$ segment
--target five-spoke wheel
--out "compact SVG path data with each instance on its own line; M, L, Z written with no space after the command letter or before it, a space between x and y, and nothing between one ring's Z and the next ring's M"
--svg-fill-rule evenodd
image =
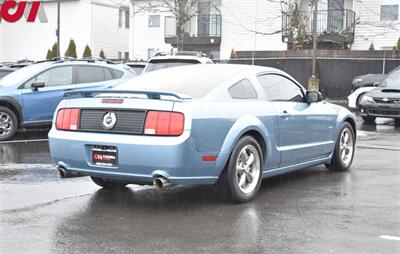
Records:
M330 163L325 165L329 170L336 171L345 171L350 167L354 157L355 137L355 133L353 128L347 121L341 125L341 130L338 137L332 159Z

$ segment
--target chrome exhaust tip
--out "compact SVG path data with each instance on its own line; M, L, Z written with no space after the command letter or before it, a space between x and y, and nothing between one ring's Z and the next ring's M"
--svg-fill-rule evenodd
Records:
M59 176L62 178L76 177L79 175L75 174L74 174L70 172L63 167L61 166L59 166L57 167Z
M166 178L162 177L157 177L153 179L153 185L159 188L164 188L171 185L171 184Z

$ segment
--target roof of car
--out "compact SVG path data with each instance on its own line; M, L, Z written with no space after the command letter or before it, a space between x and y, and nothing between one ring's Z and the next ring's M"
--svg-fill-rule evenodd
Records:
M196 60L200 62L201 63L212 62L212 60L206 57L197 56L183 55L169 55L165 56L157 56L150 59L149 62L151 61L158 60Z

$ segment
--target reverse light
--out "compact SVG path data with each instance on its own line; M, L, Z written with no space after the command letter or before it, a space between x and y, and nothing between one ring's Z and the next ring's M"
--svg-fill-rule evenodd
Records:
M79 119L80 115L80 109L73 108L71 109L63 109L59 110L57 115L56 122L56 128L60 130L78 130Z
M144 133L145 135L166 136L179 136L183 133L184 127L184 114L176 112L152 111L148 111L145 122Z

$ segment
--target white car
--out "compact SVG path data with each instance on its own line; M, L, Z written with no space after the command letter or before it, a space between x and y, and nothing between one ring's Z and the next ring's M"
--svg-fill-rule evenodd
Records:
M370 86L368 87L361 87L356 90L347 97L348 99L348 104L349 108L358 109L358 107L363 96L368 92L376 88L376 86Z
M145 70L144 68L143 73L145 73L162 69L180 66L195 64L214 64L214 62L210 59L201 55L195 55L197 56L189 55L169 55L165 56L157 56L150 59L146 65Z

